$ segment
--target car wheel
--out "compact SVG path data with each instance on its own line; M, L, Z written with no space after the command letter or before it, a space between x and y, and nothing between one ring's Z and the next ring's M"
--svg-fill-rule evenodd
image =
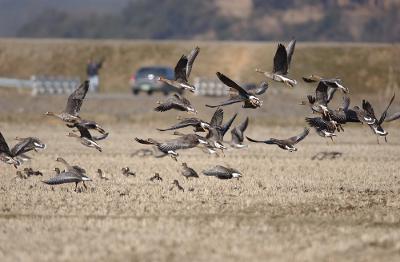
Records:
M147 93L148 95L152 95L153 93L152 89L151 91L150 89Z
M134 91L133 89L133 94L136 95L137 95L139 94L139 90L135 89Z

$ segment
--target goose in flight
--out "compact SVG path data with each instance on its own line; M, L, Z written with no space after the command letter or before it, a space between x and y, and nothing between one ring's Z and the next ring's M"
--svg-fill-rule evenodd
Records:
M94 121L88 120L80 120L79 122L71 124L67 124L68 127L71 128L78 128L78 126L84 127L85 128L89 130L95 130L99 132L99 133L104 135L108 135L108 134L99 124Z
M73 137L80 141L82 145L84 145L88 147L91 147L96 149L100 152L102 152L102 149L96 141L104 139L108 136L108 133L105 134L100 137L94 137L90 134L89 130L85 127L80 125L76 125L77 128L80 134L81 135L78 135L74 133L68 133L69 138L70 137Z
M293 145L295 145L304 139L309 133L309 129L305 128L303 132L300 134L296 136L287 139L281 140L273 138L267 139L269 140L257 140L250 138L246 136L247 139L252 142L270 144L274 144L281 148L282 149L287 150L291 152L299 150Z
M337 91L336 90L340 89L343 93L347 94L349 93L349 89L348 88L343 86L342 81L340 78L324 78L317 75L311 75L307 77L302 77L303 81L307 83L323 82L329 87L328 90L328 94L331 94L328 96L333 96L333 93Z
M222 123L223 115L223 109L219 108L214 112L212 119L209 123L198 118L185 118L178 123L168 128L162 129L156 129L160 131L165 131L174 130L187 127L190 126L194 127L194 132L204 132L208 130L210 130L211 126L216 126L215 122L221 120L221 124Z
M297 40L293 39L286 48L283 44L279 43L274 57L273 64L273 69L272 73L260 70L261 69L256 69L256 72L263 73L266 77L278 82L282 82L291 87L297 84L296 80L288 78L287 76L289 69L292 57L294 52L296 41Z
M80 122L79 112L82 105L84 99L88 91L89 87L89 82L90 81L86 80L69 96L66 107L64 111L58 114L53 112L46 112L45 115L53 116L58 118L67 123L72 123Z
M249 92L229 78L223 74L219 72L215 73L220 80L222 82L229 87L232 93L229 99L223 102L218 105L207 105L205 106L213 108L217 107L224 106L236 103L244 103L243 108L250 108L254 109L259 107L262 105L262 101L257 97L253 94Z
M231 141L231 145L232 147L240 149L241 148L246 147L246 145L243 145L244 137L244 133L248 126L249 118L247 117L239 126L235 127L231 130L232 139Z
M239 171L233 168L226 167L219 165L217 165L207 170L203 170L202 173L207 176L214 176L220 179L229 179L236 178L238 179L243 176L242 175Z
M375 116L374 110L372 106L369 101L363 100L362 103L362 110L358 107L354 107L354 111L355 110L360 121L360 122L365 123L370 127L373 132L373 133L377 135L377 141L379 144L379 136L383 136L385 138L385 142L387 142L387 136L389 133L385 130L383 129L382 125L386 118L388 109L389 109L394 100L395 96L395 94L394 94L391 99L389 103L385 109L382 113L379 119Z
M194 177L197 178L199 177L196 171L192 168L188 167L187 163L183 162L185 163L182 163L182 169L181 174L186 178Z
M76 172L64 171L62 171L54 177L47 180L41 181L44 183L50 185L57 185L67 183L75 183L75 187L74 191L76 192L77 191L77 187L79 182L82 182L86 190L88 188L84 182L87 181L92 181L91 179L84 174Z
M189 83L188 79L190 75L192 68L194 62L200 50L200 48L199 47L195 47L188 56L184 55L182 55L182 56L175 67L175 78L174 80L170 80L165 78L161 76L159 76L158 80L180 89L185 89L190 91L193 92L195 91L195 86Z
M314 128L316 130L317 134L323 137L329 137L333 142L333 137L336 136L335 132L337 128L337 122L332 120L328 120L321 117L317 117L311 118L306 117L305 119L309 126Z
M180 111L185 111L191 113L197 114L197 112L193 106L191 104L189 100L178 94L174 94L173 96L169 98L164 102L162 103L158 101L157 104L160 104L153 110L160 112L168 111L169 110L174 109Z
M19 141L15 146L10 149L4 137L0 131L0 160L5 163L12 165L16 168L21 165L24 159L27 158L24 154L30 151L40 149L44 149L46 146L37 139L32 137L26 138L17 138Z
M208 141L204 138L195 134L175 134L180 136L175 139L167 141L162 143L150 138L146 139L135 138L135 141L141 144L154 145L162 152L165 154L169 154L175 161L179 155L176 151L178 150L194 148L200 144L208 144Z

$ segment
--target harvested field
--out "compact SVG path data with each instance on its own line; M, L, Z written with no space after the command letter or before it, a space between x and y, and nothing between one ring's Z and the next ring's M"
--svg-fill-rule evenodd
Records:
M148 147L132 142L134 137L153 137L163 140L172 135L158 132L154 129L172 123L178 114L174 112L163 113L164 118L151 111L151 106L159 97L130 97L90 96L82 109L82 116L93 116L95 120L103 121L105 127L110 133L109 139L100 142L104 150L103 154L85 147L65 135L69 130L60 123L40 117L40 113L50 110L63 110L65 97L46 97L28 98L23 95L9 94L0 102L4 108L0 124L2 132L10 144L14 144L13 137L37 136L49 145L45 151L30 154L34 159L24 166L43 171L44 177L16 178L14 167L0 164L0 261L193 261L277 261L284 260L309 261L398 261L400 257L400 177L398 171L400 156L400 138L399 125L395 123L388 125L389 143L378 144L367 126L348 125L333 143L318 136L313 132L298 145L299 151L290 153L273 146L254 144L244 150L229 150L224 157L209 156L197 149L182 151L178 163L169 158L155 159L151 157L130 156L137 150ZM285 93L272 97L264 96L265 105L259 110L239 110L239 121L249 114L250 124L246 134L253 138L288 137L301 131L304 125L302 121L307 109L297 110L298 96ZM86 169L93 181L87 183L88 189L78 193L73 191L74 184L51 187L40 182L54 175L54 166L62 167L54 160L59 156ZM198 172L217 164L229 165L243 172L243 179L225 181L201 175L199 179L185 179L179 173L181 162L186 162ZM311 160L314 155L324 151L337 151L344 154L337 159ZM203 110L204 98L194 98L194 103L203 112L202 116L209 116L213 110ZM137 173L135 177L122 176L120 170L127 165ZM99 167L110 180L100 180L95 173ZM157 171L164 181L152 182L148 180ZM172 184L173 179L178 179L185 191L178 191ZM226 107L228 117L240 107ZM289 106L284 112L278 101L284 100ZM376 109L379 113L387 101L383 100ZM290 124L285 124L284 116L290 116ZM12 103L26 109L16 110ZM283 119L274 121L279 115Z

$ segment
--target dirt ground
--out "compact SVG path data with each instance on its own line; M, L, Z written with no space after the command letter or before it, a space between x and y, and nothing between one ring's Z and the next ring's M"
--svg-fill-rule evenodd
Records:
M182 151L178 163L167 157L158 159L152 157L131 156L136 150L150 148L133 142L134 137L154 137L160 140L171 138L171 134L157 132L154 127L163 127L172 123L177 115L186 115L167 112L164 119L148 109L157 97L89 97L81 114L97 116L96 120L105 120L104 126L110 133L110 138L100 142L104 149L102 153L83 146L73 139L66 136L68 129L59 122L39 117L27 120L29 116L48 110L62 110L64 98L50 97L28 98L21 95L8 101L33 106L20 110L3 112L0 130L12 146L15 136L36 136L48 144L47 150L37 153L31 153L32 161L23 165L44 172L43 177L17 178L13 167L0 163L0 261L262 261L400 261L400 176L398 170L400 158L400 138L399 125L395 123L387 126L390 133L387 144L382 139L379 145L367 126L351 125L332 142L316 135L314 131L298 146L299 151L291 153L270 145L250 144L248 149L228 150L225 157L208 156L198 149ZM246 135L255 138L288 137L301 132L304 126L299 120L306 110L293 110L293 126L280 121L276 126L271 119L283 115L283 107L273 109L275 99L265 97L264 109L258 112L240 110L237 123L249 114L250 122ZM53 176L55 167L63 167L54 160L59 156L86 169L93 181L87 183L89 189L73 192L74 184L50 186L40 182ZM239 180L221 180L201 175L201 171L218 164L228 165L241 171L244 176ZM180 175L181 162L186 162L200 174L199 179L186 179ZM339 151L343 155L337 159L311 160L314 155L325 151ZM119 170L127 165L137 174L133 177L124 177ZM95 174L99 167L110 180L102 180ZM160 173L164 181L148 181L156 172ZM185 190L181 192L171 184L176 178ZM284 96L293 105L287 109L300 107L294 103L297 99ZM226 109L228 117L238 106L234 106ZM194 98L200 109L204 99ZM210 115L211 110L206 110L203 115ZM13 115L8 122L5 115ZM127 122L122 121L127 114ZM225 139L230 140L229 132Z

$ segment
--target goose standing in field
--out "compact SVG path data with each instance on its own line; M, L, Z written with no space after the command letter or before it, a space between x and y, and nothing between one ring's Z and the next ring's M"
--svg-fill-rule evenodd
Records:
M199 53L200 49L199 47L195 47L188 56L182 55L175 68L175 78L174 80L170 80L165 78L161 76L159 76L158 80L166 83L179 89L185 89L190 91L193 92L195 91L195 86L189 83L188 81L194 61Z
M187 179L192 177L197 178L199 177L196 171L192 168L188 167L187 163L182 163L182 169L181 174Z
M97 170L98 177L102 180L107 180L105 181L109 180L109 178L105 176L103 171L100 169Z
M27 177L34 176L43 176L43 173L39 171L35 171L31 168L24 168L24 170L23 170Z
M389 133L385 130L383 129L382 125L386 118L388 109L389 109L394 100L395 96L395 94L394 94L391 99L389 103L385 109L382 113L379 119L379 121L375 115L374 110L369 101L363 100L362 105L362 109L358 108L359 107L354 107L354 109L357 113L357 115L359 118L360 122L365 123L367 123L373 132L373 133L377 135L377 141L379 145L379 136L383 136L385 138L385 142L387 142L387 136Z
M257 68L256 71L265 75L266 77L278 82L282 82L291 87L297 84L296 80L288 78L287 76L289 69L292 57L294 52L296 41L294 38L288 45L286 49L282 43L278 43L278 47L274 57L273 64L273 69L272 73L263 71Z
M276 138L271 138L267 140L261 141L263 140L257 140L250 138L246 136L247 139L252 142L270 144L274 144L281 148L282 149L287 150L291 152L299 150L293 145L295 145L301 141L309 134L309 129L304 127L304 131L300 134L296 136L284 140L274 139Z
M323 137L329 137L333 142L333 137L336 136L335 132L337 128L337 123L336 121L324 119L320 117L308 118L308 117L305 119L309 126L315 128L317 134Z
M99 138L92 137L88 129L83 126L79 125L76 126L81 135L78 135L74 133L68 133L69 138L70 137L73 137L79 140L81 143L83 145L97 149L100 152L102 152L102 148L97 144L96 140L100 140L105 139L108 135L108 133Z
M254 109L259 107L262 105L262 101L257 97L253 94L249 92L229 78L223 74L219 72L215 73L220 80L222 82L229 87L230 87L231 94L230 99L223 102L218 105L206 105L207 107L216 108L214 107L224 106L236 103L244 103L243 108L250 108Z
M136 176L136 173L129 170L131 169L128 167L124 167L121 169L122 175L123 175L127 177L132 176Z
M71 123L73 124L79 122L81 119L79 115L80 110L84 99L88 91L89 87L89 82L90 81L86 80L69 96L66 107L64 111L58 114L53 112L46 112L45 115L53 116L58 118L67 123Z
M184 188L180 185L178 180L174 180L172 184L174 186L180 191L183 191L184 193ZM173 188L172 186L170 189L170 192Z
M202 173L207 176L214 176L220 179L229 179L236 178L238 179L243 176L242 175L239 171L233 168L226 167L219 165L207 170L203 170Z
M145 140L143 139L135 138L135 141L142 144L153 145L157 146L158 149L165 154L169 154L173 159L177 161L177 157L180 155L176 152L177 150L194 148L200 144L208 144L208 141L204 138L198 135L194 134L188 134L184 135L182 134L179 138L171 140L161 143L153 139L149 138Z
M247 117L240 125L232 129L231 132L232 137L231 144L232 147L240 149L241 148L246 147L246 145L243 145L244 137L244 133L248 126L249 118Z
M197 114L197 112L193 106L191 104L189 100L183 97L178 94L174 94L172 97L168 98L165 102L161 103L160 101L157 102L158 106L154 109L155 111L162 112L167 111L173 109L180 111L185 111L191 113Z

